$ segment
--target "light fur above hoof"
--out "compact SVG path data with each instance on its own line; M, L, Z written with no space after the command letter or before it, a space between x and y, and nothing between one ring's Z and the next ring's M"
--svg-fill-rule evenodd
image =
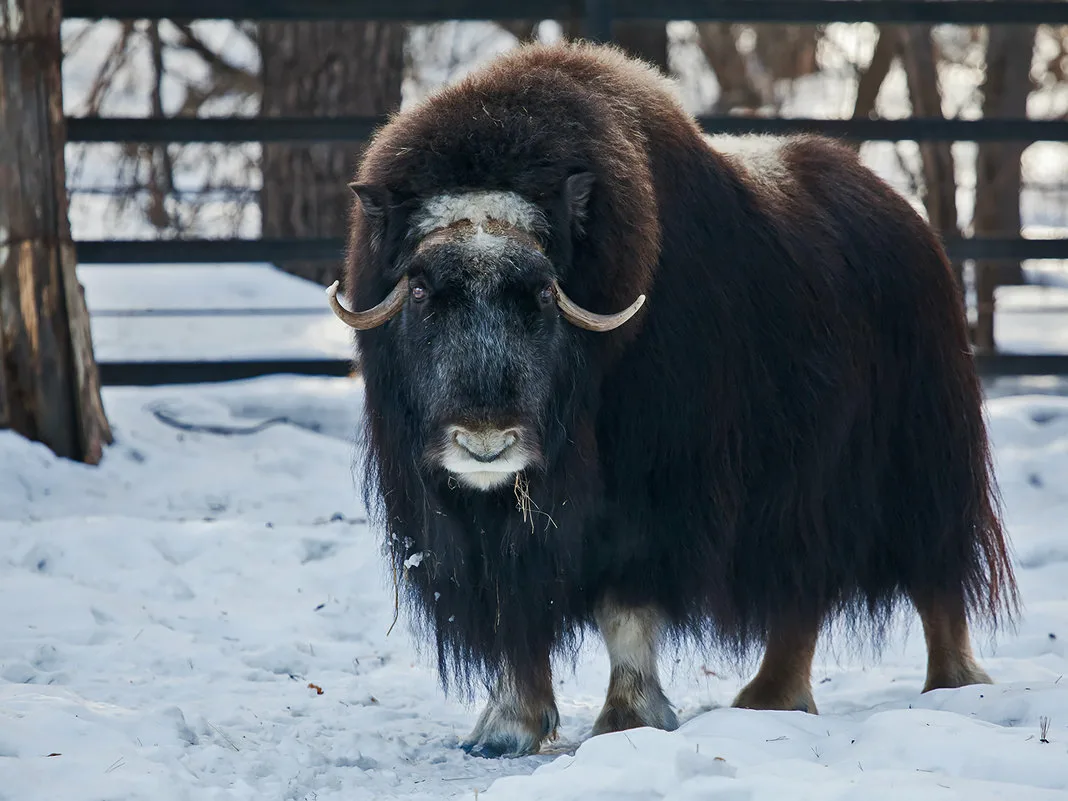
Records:
M757 681L753 681L744 688L733 701L732 707L759 710L801 711L812 714L818 714L818 710L813 698L810 687L792 688L772 685Z
M922 692L927 692L938 689L954 689L971 685L989 685L995 683L988 673L981 668L972 660L968 659L960 664L945 666L933 673L929 672Z

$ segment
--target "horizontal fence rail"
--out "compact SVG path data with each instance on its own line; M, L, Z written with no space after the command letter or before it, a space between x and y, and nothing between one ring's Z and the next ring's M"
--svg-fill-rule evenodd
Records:
M294 317L320 315L331 312L325 302L319 307L266 307L212 308L151 308L129 309L94 309L91 316L98 319L177 318L204 317L208 318L231 317ZM1068 306L1060 311L1068 312Z
M333 260L342 258L345 251L345 241L340 238L319 238L279 239L116 240L80 240L75 243L79 262L83 264L176 264L276 262L294 260ZM979 237L947 240L944 244L951 259L958 260L982 259L1005 260L1068 259L1068 239L1026 239L1018 237Z
M322 358L286 360L276 359L255 360L151 362L147 361L103 362L98 363L101 381L104 386L150 386L176 384L194 384L247 379L280 374L338 377L349 376L355 372L352 360ZM976 355L975 361L979 374L984 378L1036 376L1068 376L1068 355L1052 354L1035 355L995 353Z
M190 0L63 0L63 14L69 18L287 20L353 20L368 19L425 22L449 20L567 19L612 20L713 20L727 22L803 23L867 22L889 24L1068 24L1068 3L1036 0L739 0L619 0L584 3L565 0L403 0Z
M262 308L250 307L216 308L191 307L177 308L108 309L94 309L91 316L95 319L219 318L298 317L333 316L324 301L324 305L313 307L278 307ZM1015 314L1040 315L1055 314L1068 316L1068 302L1058 304L1027 306L1013 305L1010 310Z
M68 141L86 143L119 142L159 143L218 143L356 141L366 140L385 119L380 117L286 118L254 117L205 118L187 117L160 118L100 117L69 117L67 121ZM1068 119L953 119L931 118L877 119L822 119L734 116L700 116L698 121L706 132L712 134L773 134L811 133L862 141L1068 141Z
M1058 354L1025 354L1003 353L977 354L975 360L977 369L980 375L985 378L1039 376L1057 376L1068 377L1068 355Z
M333 377L349 376L353 373L353 363L346 359L285 359L204 361L115 361L98 363L101 383L105 386L151 386L175 384L193 384L250 379L270 375L282 374Z

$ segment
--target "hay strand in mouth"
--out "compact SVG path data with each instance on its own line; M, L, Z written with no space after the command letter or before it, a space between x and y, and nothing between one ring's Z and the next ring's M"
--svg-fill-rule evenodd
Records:
M516 473L514 488L517 504L516 508L522 513L524 523L529 520L532 534L535 532L534 516L536 512L545 516L550 524L556 529L557 525L550 515L541 511L533 501L529 492L529 482L524 472L520 471Z
M529 493L529 483L523 471L518 471L515 477L514 490L517 502L517 509L521 511L525 523L530 519L533 534L533 526L532 503Z

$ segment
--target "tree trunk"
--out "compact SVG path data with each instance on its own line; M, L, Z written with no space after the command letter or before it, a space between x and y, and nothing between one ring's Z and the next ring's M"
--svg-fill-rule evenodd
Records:
M698 23L698 43L719 84L720 90L715 109L716 113L728 113L738 110L754 110L764 105L767 99L754 83L742 54L738 52L733 27L727 23Z
M960 234L956 196L956 181L951 143L938 141L919 142L923 179L923 200L930 224L943 239L957 238ZM936 56L930 25L907 25L900 30L903 62L914 117L943 118ZM963 265L955 261L953 268L959 284L963 289Z
M852 119L869 119L874 117L878 96L886 79L901 48L901 37L899 32L894 26L883 26L879 30L871 61L858 75L857 88ZM859 153L863 142L856 140L845 143Z
M852 119L869 119L874 113L878 96L899 51L900 39L898 31L894 27L883 26L878 33L878 37L869 66L859 75Z
M1021 232L1020 200L1022 181L1021 157L1026 144L1018 142L984 142L979 144L976 163L975 211L973 227L975 235L1017 235ZM1014 26L992 26L989 30L983 90L983 117L1026 117L1026 102L1031 89L1030 73L1035 37L1035 27ZM988 351L996 350L994 331L995 288L1000 284L1023 284L1021 262L996 262L976 260L977 322L975 336L976 347Z
M0 428L10 428L51 448L57 455L94 464L100 461L104 445L111 443L111 433L103 410L96 365L93 357L88 314L76 272L76 256L69 229L64 160L65 131L61 90L60 0L8 0L0 5Z
M262 116L379 116L396 110L400 105L406 31L402 24L371 22L265 22L260 28L260 43L263 72ZM352 199L346 184L352 179L362 148L356 143L321 143L310 145L265 144L263 150L263 184L260 199L263 237L344 237ZM337 261L314 260L278 263L281 269L327 286L339 277L340 255Z
M958 218L955 193L956 189L953 158L950 143L937 141L920 142L924 187L924 201L931 224L944 236L953 237L958 235ZM943 118L935 52L929 25L906 26L904 33L904 61L913 117Z
M977 152L974 227L975 235L1018 235L1021 231L1020 200L1022 181L1021 156L1027 144L1020 142L981 142ZM1032 88L1030 74L1036 30L1033 26L1000 25L989 28L983 94L983 116L989 118L1025 118L1028 95ZM990 349L994 349L993 320L994 289L999 285L1024 283L1021 262L993 262L980 260L976 262L977 292L982 325L976 333L976 345Z
M743 26L711 22L698 24L698 43L720 86L720 95L715 107L718 113L752 112L764 107L782 105L776 90L778 81L787 80L792 81L817 71L816 51L823 31L817 26L792 26L776 24L762 24L747 26L755 37L752 49L744 52L739 47L739 31Z
M817 51L823 32L822 26L808 25L788 25L772 23L750 25L756 36L753 54L761 70L766 73L772 82L783 80L792 80L818 72Z

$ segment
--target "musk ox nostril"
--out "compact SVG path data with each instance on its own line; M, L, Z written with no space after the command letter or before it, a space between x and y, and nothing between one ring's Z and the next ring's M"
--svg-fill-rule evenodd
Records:
M453 441L477 461L486 463L494 461L517 441L518 437L514 429L501 430L493 429L484 429L476 431L458 427L453 430Z

